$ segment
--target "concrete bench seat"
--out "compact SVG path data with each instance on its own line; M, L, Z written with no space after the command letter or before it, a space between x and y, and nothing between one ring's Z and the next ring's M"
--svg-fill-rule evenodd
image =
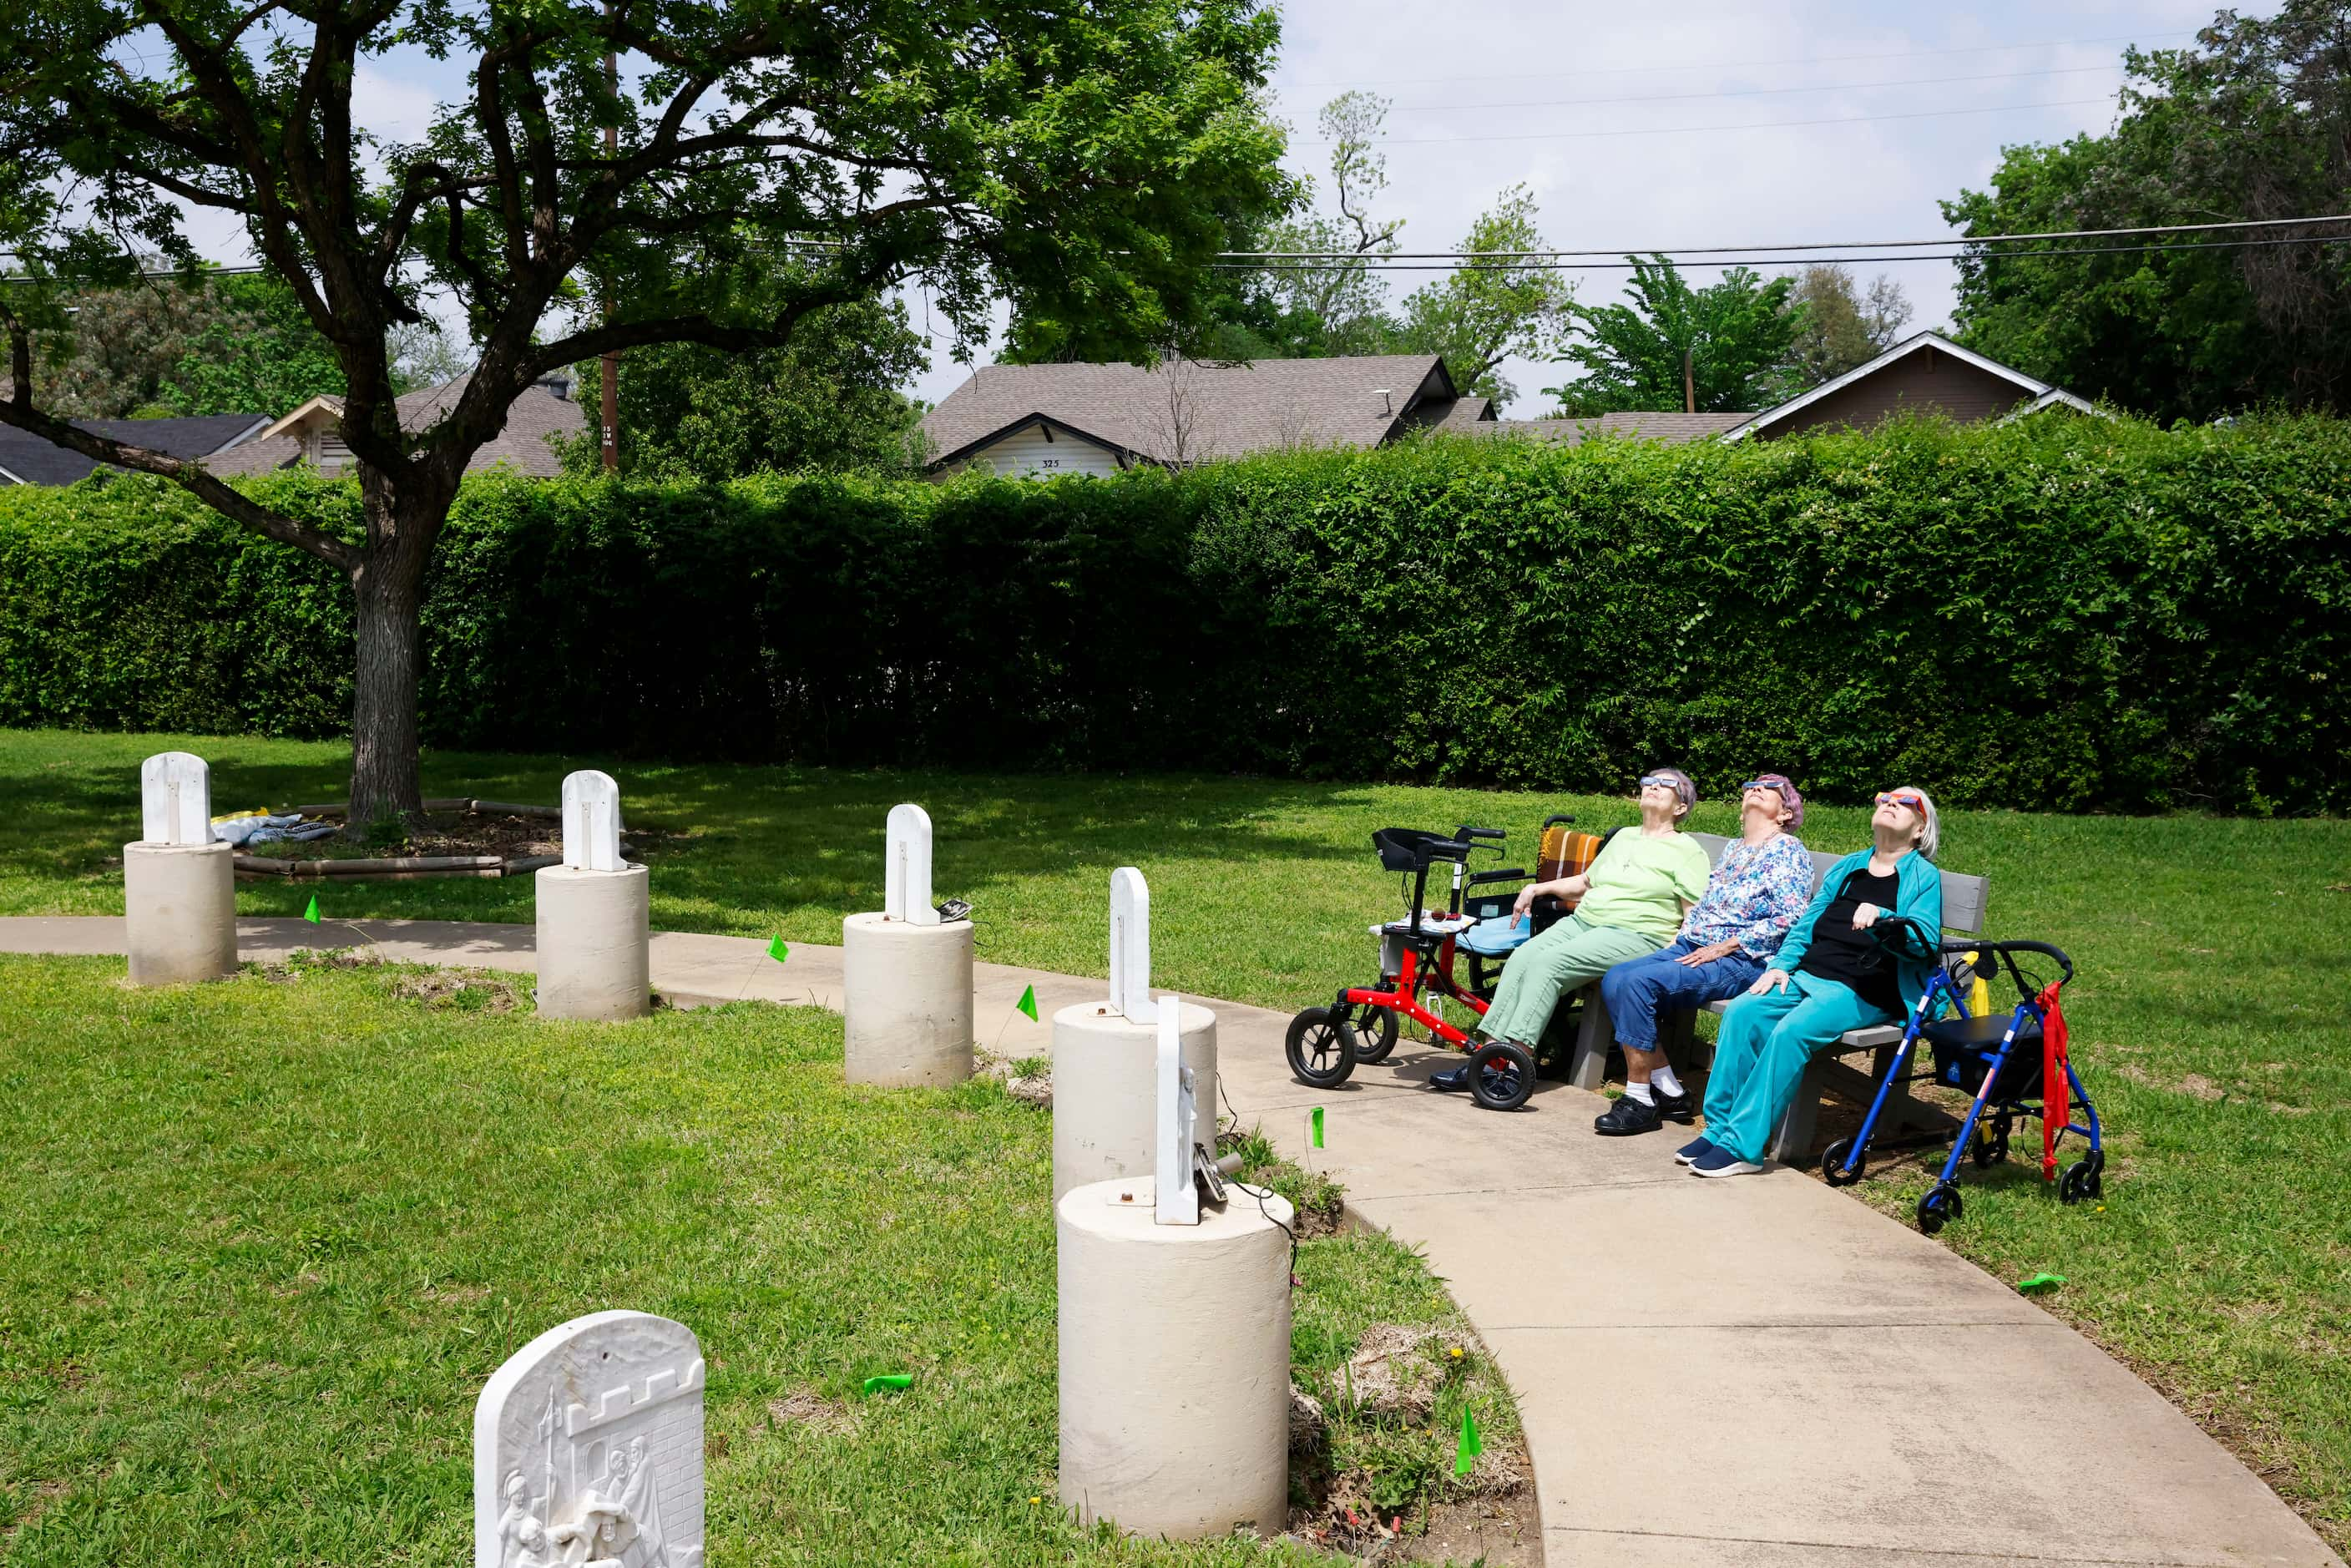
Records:
M1823 1092L1832 1090L1866 1103L1887 1070L1904 1031L1899 1024L1852 1030L1813 1057L1773 1138L1771 1155L1782 1162L1800 1163L1808 1160ZM1604 1082L1608 1054L1615 1040L1614 1030L1595 983L1585 988L1581 1022L1568 1075L1574 1086L1597 1092ZM1982 935L1988 898L1988 879L1945 871L1942 874L1945 932L1970 936ZM1660 1019L1660 1043L1677 1073L1708 1066L1699 1060L1691 1011L1682 1011ZM1941 1129L1955 1126L1953 1119L1899 1091L1887 1102L1888 1132L1909 1126ZM1813 850L1813 893L1841 856ZM1691 833L1718 864L1730 840L1710 833ZM1873 1058L1866 1072L1842 1059L1865 1052ZM1729 1004L1716 1001L1707 1009L1719 1017Z

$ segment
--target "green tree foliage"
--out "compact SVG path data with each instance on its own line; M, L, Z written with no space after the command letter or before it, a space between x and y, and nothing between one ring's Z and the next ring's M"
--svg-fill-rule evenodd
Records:
M1868 361L1898 340L1914 310L1897 282L1882 273L1864 289L1845 266L1831 263L1811 265L1798 274L1790 298L1791 308L1800 313L1798 326L1790 350L1790 372L1797 391L1822 383Z
M1624 410L1678 410L1685 407L1685 355L1698 412L1743 412L1769 407L1792 392L1787 361L1802 320L1789 306L1797 280L1784 277L1766 280L1746 267L1730 267L1713 284L1694 290L1668 256L1628 257L1635 270L1625 291L1629 303L1599 307L1571 305L1567 310L1576 333L1559 362L1578 367L1583 373L1562 386L1543 389L1558 399L1561 416L1581 417Z
M1960 341L2048 382L2159 418L2198 418L2277 399L2304 406L2351 409L2351 246L2266 244L2130 253L2110 251L2112 241L2026 246L2043 255L2005 255L2012 246L1977 246L1962 262L1954 321ZM2316 215L2351 211L2351 6L2343 0L2291 0L2271 19L2223 11L2189 48L2126 53L2128 79L2111 133L2006 150L1989 187L1942 204L1947 219L1970 235ZM2264 232L2265 241L2345 233L2342 225ZM2191 244L2222 236L2185 235L2165 238Z
M925 343L897 302L868 300L812 312L786 346L734 355L691 344L660 345L622 355L619 368L619 463L624 475L678 479L729 479L755 473L810 470L906 473L920 464L917 408L897 389L923 368ZM590 411L590 426L562 447L567 469L590 474L601 466L601 361L577 365L574 395Z
M468 460L504 427L510 404L544 374L606 352L685 342L725 352L784 348L817 310L872 298L918 277L958 329L975 331L1000 298L1019 316L1087 320L1097 341L1138 354L1196 334L1217 287L1216 251L1291 201L1264 93L1280 24L1262 0L1094 0L1082 6L975 7L959 0L887 0L821 8L776 0L634 0L618 5L381 0L360 6L296 0L0 0L0 243L40 287L0 290L14 387L0 419L101 460L168 477L242 526L342 573L356 592L352 811L360 818L419 810L417 699L423 583ZM333 534L167 455L80 431L39 402L30 365L35 336L60 325L59 288L122 285L150 254L193 270L197 259L182 216L193 205L235 222L335 354L344 376L341 434L355 458L364 528ZM395 329L423 323L426 287L455 296L477 353L462 392L427 430L401 426ZM354 119L354 83L405 51L450 64L467 83L414 145L387 142ZM778 292L767 258L786 241L810 258Z
M342 371L331 347L303 313L292 290L274 277L205 273L191 277L157 277L121 287L78 290L62 302L57 327L37 340L34 382L40 402L68 417L121 418L141 414L284 413L310 396L344 391Z
M1507 358L1547 359L1558 340L1573 303L1573 287L1563 275L1511 254L1545 248L1532 193L1521 184L1503 192L1493 209L1479 216L1460 248L1478 257L1443 279L1420 287L1405 299L1398 341L1412 350L1443 355L1458 389L1507 404L1517 396L1517 388L1499 372L1499 363Z

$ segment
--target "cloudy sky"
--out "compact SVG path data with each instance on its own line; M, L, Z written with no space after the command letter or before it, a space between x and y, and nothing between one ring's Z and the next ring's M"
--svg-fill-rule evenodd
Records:
M1349 88L1373 90L1391 100L1382 213L1405 219L1405 249L1439 250L1459 244L1473 218L1509 185L1524 182L1537 196L1547 242L1566 248L1622 250L1934 237L1947 233L1937 201L1986 182L2005 143L2058 140L2110 124L2125 46L2182 47L2214 11L2210 0L1983 0L1959 13L1882 0L1695 0L1644 9L1581 0L1286 0L1277 111L1294 130L1290 163L1298 172L1325 175L1328 150L1313 140L1318 108ZM426 123L434 99L463 91L453 68L422 60L362 72L354 104L361 122L391 138L412 137ZM1886 264L1915 304L1914 328L1946 324L1953 278L1947 261ZM942 337L911 393L935 402L968 375ZM1520 417L1542 413L1540 388L1563 379L1558 367L1513 361ZM1603 303L1620 296L1623 271L1581 272L1581 298ZM207 254L242 259L242 235L197 226ZM2240 10L2269 15L2275 0L2255 0ZM1399 276L1398 296L1430 275Z

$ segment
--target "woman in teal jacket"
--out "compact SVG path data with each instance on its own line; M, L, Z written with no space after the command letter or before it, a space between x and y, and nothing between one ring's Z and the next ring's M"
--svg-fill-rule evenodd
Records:
M1707 1133L1677 1152L1677 1158L1702 1176L1724 1176L1756 1172L1812 1055L1850 1030L1893 1023L1916 1005L1927 981L1942 924L1942 879L1933 862L1939 841L1939 817L1925 790L1907 787L1877 795L1872 819L1873 846L1837 861L1781 946L1772 965L1723 1014L1705 1101ZM1907 916L1916 927L1886 917Z

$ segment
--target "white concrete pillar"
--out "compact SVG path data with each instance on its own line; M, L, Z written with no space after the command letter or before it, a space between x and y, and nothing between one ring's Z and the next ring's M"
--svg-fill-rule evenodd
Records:
M562 789L564 864L541 869L535 874L538 1014L550 1019L611 1020L645 1017L651 1012L649 962L649 874L645 866L627 864L621 857L618 785L606 774L586 769L568 776Z
M1150 1178L1157 1167L1158 1025L1120 1017L1104 1002L1065 1007L1053 1014L1053 1181L1056 1198L1081 1185L1118 1177ZM1199 1141L1213 1145L1213 1130L1221 1101L1217 1086L1217 1050L1215 1015L1206 1007L1186 1003L1180 1005L1181 1064L1192 1072L1194 1099L1208 1135Z
M211 840L208 764L184 752L167 752L147 758L141 767L142 839L123 848L129 980L139 987L214 981L236 972L233 846Z
M846 1081L893 1088L960 1082L973 1072L973 972L975 928L969 920L943 922L931 903L933 833L930 820L920 806L906 802L892 809L885 825L884 911L847 915L843 923L843 1003Z
M1286 1529L1290 1295L1288 1227L1295 1217L1281 1197L1233 1184L1226 1207L1203 1212L1198 1224L1155 1224L1150 1178L1075 1186L1057 1200L1060 1440L1059 1496L1085 1523L1108 1519L1131 1534L1182 1540L1220 1536L1246 1524L1270 1538ZM1067 1115L1057 1066L1055 1121Z

